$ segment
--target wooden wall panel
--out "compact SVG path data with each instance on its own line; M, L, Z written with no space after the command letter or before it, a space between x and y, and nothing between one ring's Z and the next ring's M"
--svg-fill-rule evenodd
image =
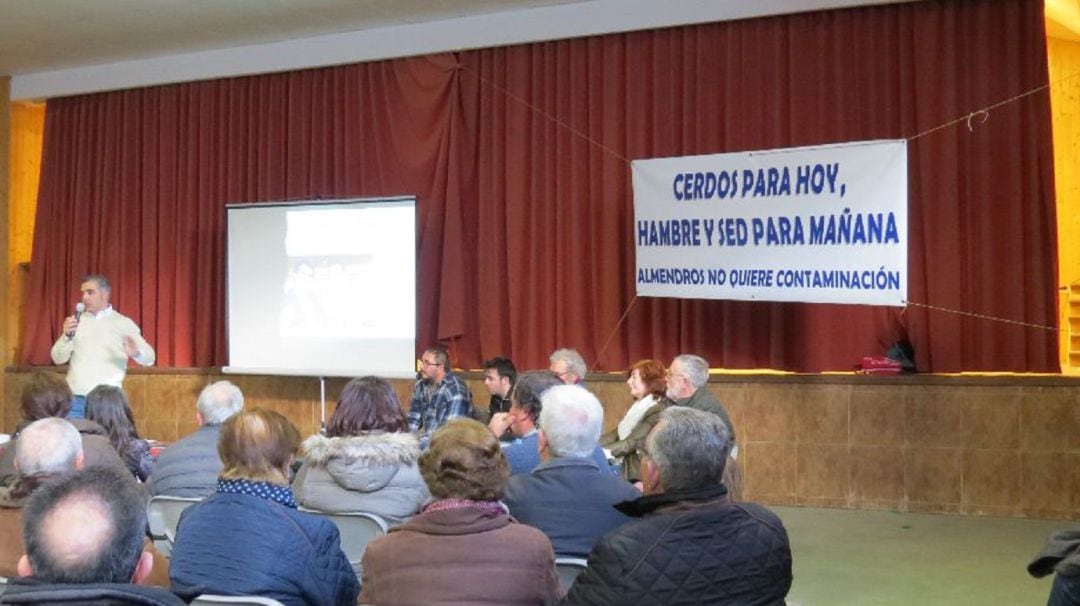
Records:
M1061 377L972 378L923 376L888 378L795 375L791 376L717 376L709 386L729 408L738 438L747 499L772 504L1061 519L1080 518L1080 380ZM145 436L169 442L195 430L195 399L204 385L226 377L244 390L247 407L265 406L283 413L307 436L319 429L319 381L313 378L287 377L224 376L212 371L134 370L125 382L140 429ZM590 376L588 385L605 405L605 427L613 427L632 402L621 376ZM9 433L19 421L18 398L31 369L8 369L3 420ZM477 403L486 408L488 397L479 373L463 373ZM345 379L327 380L328 417ZM393 384L405 407L413 382L396 379Z

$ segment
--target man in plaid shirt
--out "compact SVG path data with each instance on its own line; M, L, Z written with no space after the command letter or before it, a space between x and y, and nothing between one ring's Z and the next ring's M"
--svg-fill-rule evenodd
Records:
M471 393L463 381L450 371L448 355L445 350L436 347L426 349L420 359L420 371L421 379L417 381L412 394L407 419L411 431L420 431L421 446L425 448L432 432L453 417L471 417L472 413Z

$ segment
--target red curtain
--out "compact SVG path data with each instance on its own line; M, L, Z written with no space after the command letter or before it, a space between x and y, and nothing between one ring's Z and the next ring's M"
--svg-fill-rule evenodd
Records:
M555 347L574 346L601 369L617 371L636 359L696 351L716 366L804 371L840 370L906 336L915 345L921 370L1058 371L1056 333L953 311L1040 325L1055 325L1055 236L1049 104L1046 90L994 108L985 122L978 117L919 136L909 143L910 301L951 310L634 298L632 212L629 159L725 152L881 138L907 138L1044 85L1047 74L1041 2L991 0L891 5L631 33L51 100L48 105L41 192L30 283L23 361L47 363L49 345L73 301L76 275L93 269L113 276L116 307L140 322L164 366L205 366L226 364L224 301L224 204L234 202L413 193L419 197L418 347L449 340L458 366L477 368L484 358L509 353L521 367L541 367Z

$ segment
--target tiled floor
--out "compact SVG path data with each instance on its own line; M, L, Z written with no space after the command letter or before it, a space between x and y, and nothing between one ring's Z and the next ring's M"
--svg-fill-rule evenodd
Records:
M1050 588L1051 578L1035 579L1027 574L1026 566L1053 530L1079 526L1076 522L1011 519L808 508L772 507L782 518L788 531L794 557L794 583L788 597L789 604L802 606L983 605L1044 605Z

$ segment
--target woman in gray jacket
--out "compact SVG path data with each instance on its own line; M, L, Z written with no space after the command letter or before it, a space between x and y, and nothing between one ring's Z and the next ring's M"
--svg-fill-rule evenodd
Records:
M397 396L388 382L376 377L363 377L349 381L339 397L337 407L330 420L325 435L314 435L303 442L301 450L304 461L291 485L300 506L327 512L364 512L377 514L392 524L397 524L416 513L430 496L416 464L421 453L416 435L410 433Z

